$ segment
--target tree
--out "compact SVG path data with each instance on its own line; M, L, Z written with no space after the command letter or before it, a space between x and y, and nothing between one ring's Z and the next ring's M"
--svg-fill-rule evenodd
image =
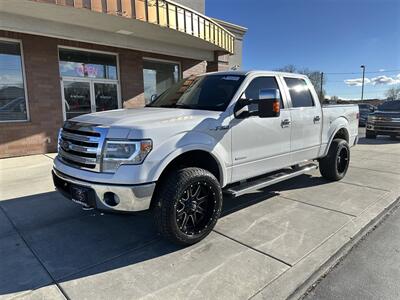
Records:
M329 99L334 103L336 103L341 99L337 96L333 96Z
M399 100L400 98L400 87L393 87L389 89L388 89L385 94L387 100Z
M300 69L295 66L291 64L290 64L278 69L276 69L276 71L292 73L298 73L303 74L308 76L314 87L320 99L319 99L321 103L323 102L325 98L325 94L326 94L324 89L323 88L321 92L321 71L315 70L311 70L307 68L302 68ZM326 82L326 76L324 76L323 78L322 87Z

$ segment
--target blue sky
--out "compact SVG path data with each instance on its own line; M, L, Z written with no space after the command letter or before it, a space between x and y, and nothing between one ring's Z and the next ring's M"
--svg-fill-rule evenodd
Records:
M357 79L361 77L360 65L364 64L366 68L365 98L383 97L386 90L391 87L396 86L400 87L400 0L264 0L206 0L206 15L241 25L248 28L244 43L243 64L243 69L274 69L289 64L322 71L326 73L327 81L325 88L328 95L337 95L343 98L352 99L359 99L361 92L360 83L356 80L344 82L346 80ZM356 73L354 74L328 74L330 73Z

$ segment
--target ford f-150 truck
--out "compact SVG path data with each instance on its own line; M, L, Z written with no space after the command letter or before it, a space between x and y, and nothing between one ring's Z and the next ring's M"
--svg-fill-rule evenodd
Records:
M58 154L54 161L53 176L55 187L68 198L88 209L94 208L105 211L129 212L153 209L155 221L161 234L178 244L188 245L198 242L210 233L220 216L224 194L229 198L247 193L302 174L318 167L322 176L330 180L341 180L345 175L350 161L350 147L356 145L358 136L358 107L354 105L342 105L321 107L318 97L309 79L303 75L287 73L260 71L243 72L236 71L209 73L184 79L160 95L152 97L152 102L143 108L114 110L79 116L65 122L59 134Z
M366 139L375 139L379 135L388 135L392 138L395 138L400 135L400 100L393 100L391 101L387 101L382 104L378 106L377 110L370 114L368 117L366 125Z

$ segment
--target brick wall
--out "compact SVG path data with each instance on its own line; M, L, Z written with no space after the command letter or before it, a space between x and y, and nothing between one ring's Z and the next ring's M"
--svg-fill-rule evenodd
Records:
M0 158L51 152L56 150L57 133L63 122L62 109L61 91L58 62L58 46L64 46L117 53L119 58L121 95L124 107L135 107L144 105L143 64L143 57L177 61L181 63L183 77L206 72L207 62L201 61L117 48L59 39L38 36L4 31L0 31L0 37L21 40L22 44L25 67L28 104L30 115L30 121L18 123L0 123Z

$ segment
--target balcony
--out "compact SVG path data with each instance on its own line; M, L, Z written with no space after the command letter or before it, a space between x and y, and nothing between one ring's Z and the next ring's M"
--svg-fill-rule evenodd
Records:
M227 53L234 53L234 35L218 24L209 18L189 8L168 0L29 0L35 2L55 4L55 5L64 6L87 10L94 12L117 16L122 18L138 20L183 33L197 38L212 44L217 47L220 51ZM129 31L123 30L119 33L125 34L129 34Z

